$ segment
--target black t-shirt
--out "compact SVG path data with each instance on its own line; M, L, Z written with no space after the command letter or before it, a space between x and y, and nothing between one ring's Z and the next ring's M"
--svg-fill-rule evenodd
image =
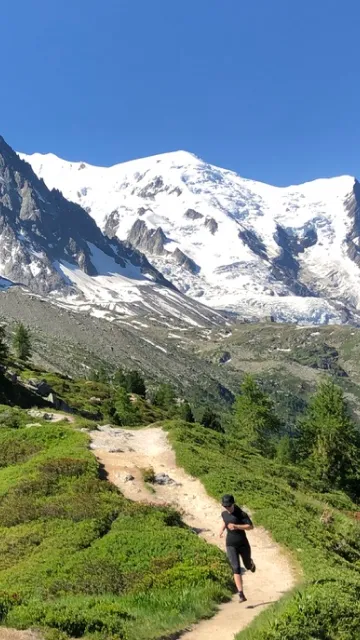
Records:
M226 526L231 523L237 525L242 525L247 524L252 525L252 522L248 515L244 512L236 505L235 505L233 513L229 513L228 511L223 511L222 516L223 520ZM237 530L231 531L227 529L226 545L240 547L244 545L248 544L246 532L242 530Z

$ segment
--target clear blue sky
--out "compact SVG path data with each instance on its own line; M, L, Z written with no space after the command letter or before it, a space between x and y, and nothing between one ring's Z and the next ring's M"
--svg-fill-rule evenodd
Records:
M26 152L53 152L68 159L107 165L135 158L178 149L186 149L215 164L233 169L245 176L281 185L345 173L360 175L360 46L360 1L356 0L19 0L1 3L1 50L0 99L1 133L14 148Z

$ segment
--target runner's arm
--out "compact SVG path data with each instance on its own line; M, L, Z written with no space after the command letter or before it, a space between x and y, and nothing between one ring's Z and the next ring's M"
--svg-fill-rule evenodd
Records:
M252 530L254 527L252 523L250 524L246 523L248 524L239 524L241 525L229 524L228 526L229 530L240 530L245 531Z
M236 530L244 531L248 531L254 529L253 524L249 516L244 511L241 519L243 523L239 524L230 524L229 523L228 528L233 531Z
M224 532L226 528L226 525L223 521L219 534L219 536L222 537Z

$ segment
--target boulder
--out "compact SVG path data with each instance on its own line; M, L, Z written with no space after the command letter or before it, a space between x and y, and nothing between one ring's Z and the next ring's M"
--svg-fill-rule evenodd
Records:
M128 473L121 473L117 474L117 479L121 482L127 483L132 481L136 479L134 477L132 474Z
M28 414L32 417L36 418L40 418L47 421L51 421L53 418L53 414L41 411L42 410L32 409L28 411Z
M49 384L45 381L44 380L30 379L28 382L29 386L33 388L38 394L44 397L49 395L50 394L52 390Z
M10 382L14 384L17 383L18 379L18 375L14 372L8 370L6 373L6 377L10 380Z
M225 364L231 360L231 356L230 352L226 351L224 352L223 352L219 358L219 364Z
M154 484L167 485L171 485L176 484L174 480L164 473L158 473L160 474L156 474L154 480Z

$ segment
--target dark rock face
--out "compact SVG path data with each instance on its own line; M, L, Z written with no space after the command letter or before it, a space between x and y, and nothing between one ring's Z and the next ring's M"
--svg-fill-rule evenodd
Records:
M360 267L360 183L356 180L353 188L353 192L345 202L345 208L352 223L352 229L347 235L346 239L347 247L347 251L350 258L352 260Z
M316 231L311 228L306 232L302 238L295 236L279 225L277 225L275 239L281 250L280 255L272 261L272 273L275 278L283 281L296 296L303 296L316 297L315 292L310 289L299 280L300 265L297 259L298 254L302 252L308 247L316 243L317 239Z
M157 194L164 190L164 184L162 176L158 176L139 191L138 194L140 197L154 199Z
M167 239L161 227L154 229L148 229L145 221L139 219L136 220L129 233L128 240L130 244L140 250L157 255L163 255L165 251L164 247Z
M281 253L279 257L275 258L273 262L274 266L282 269L287 272L290 277L296 278L298 274L299 269L299 265L292 252L291 240L288 235L284 228L279 225L277 225L275 240L281 249Z
M215 219L211 217L207 217L204 224L205 224L205 226L210 232L213 236L218 230L218 224L215 220Z
M191 220L195 220L202 219L204 216L200 213L196 211L193 209L189 209L185 212L184 217Z
M174 194L178 196L178 197L182 194L182 190L178 187L175 187L175 188L170 191L169 190L169 195Z
M23 283L40 294L65 287L64 278L54 266L54 262L62 260L78 266L89 274L96 273L90 259L91 253L87 242L92 243L106 253L110 254L105 238L89 215L78 205L68 202L58 190L49 191L42 180L37 178L28 164L20 159L14 151L0 137L0 244L2 260L2 272L11 279Z
M230 352L226 351L224 352L223 352L219 358L219 364L225 364L231 361L231 356Z
M138 215L141 216L146 215L144 214L148 212L146 211L150 211L151 212L152 210L148 208L142 207L141 206L138 210Z
M195 275L200 272L200 267L190 258L177 247L174 252L167 251L165 247L168 240L161 227L154 229L148 229L145 221L138 218L131 229L127 238L129 245L150 254L160 256L165 256L170 260L172 260L185 269Z
M190 258L177 247L172 255L177 264L193 274L198 274L200 271L200 267Z
M252 229L244 229L238 232L239 238L257 255L262 258L267 260L268 258L265 245Z
M104 232L107 237L112 238L116 237L117 231L119 227L120 217L118 210L113 210L107 218L105 223Z
M98 275L92 260L92 253L89 244L93 245L123 267L129 261L139 266L161 284L167 284L166 280L150 264L141 254L115 238L110 241L100 230L87 212L78 205L67 201L58 190L49 190L43 181L36 176L30 165L21 159L0 136L0 264L1 274L13 282L24 284L35 293L46 294L54 291L71 290L71 286L57 266L57 262L65 262L75 266L91 276ZM118 211L114 211L109 218L108 231L110 236L119 222Z
M31 386L34 391L40 395L44 397L44 396L48 396L52 391L51 387L50 386L46 381L42 380L30 379L28 382L29 386Z

